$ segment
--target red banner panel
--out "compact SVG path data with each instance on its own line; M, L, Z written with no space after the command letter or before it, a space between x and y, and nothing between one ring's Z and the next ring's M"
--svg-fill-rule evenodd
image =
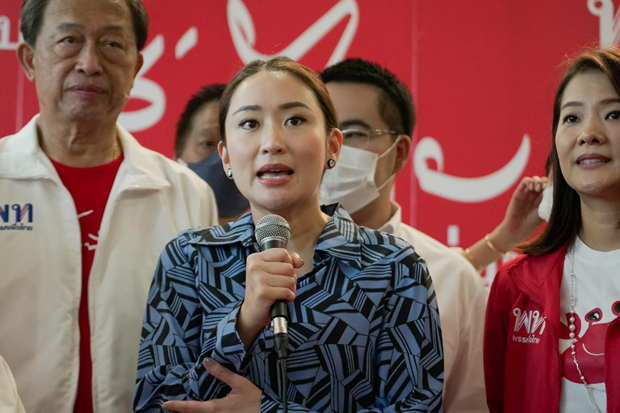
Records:
M361 57L378 62L395 73L413 91L418 116L410 162L397 179L395 198L402 205L404 220L448 245L467 246L492 230L501 220L514 188L523 176L544 174L544 164L550 145L552 101L564 60L585 46L617 44L619 33L615 21L617 5L611 0L553 0L541 1L471 0L466 2L394 0L316 0L312 2L271 0L185 0L178 2L144 0L151 22L149 41L144 50L145 63L135 83L131 99L120 120L143 145L172 157L175 124L188 98L204 84L226 81L248 61L284 54L318 71L347 57ZM34 87L22 73L15 56L21 0L3 0L0 7L0 137L17 131L39 110Z

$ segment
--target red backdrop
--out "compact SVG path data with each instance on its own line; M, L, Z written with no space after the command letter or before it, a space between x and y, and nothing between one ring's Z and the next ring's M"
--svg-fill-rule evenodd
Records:
M203 84L227 81L244 63L257 57L286 54L318 71L344 57L357 56L379 62L400 77L413 91L418 117L411 160L397 179L396 199L403 206L404 220L446 244L467 246L494 228L500 222L515 186L522 176L542 173L549 146L553 94L562 71L561 62L585 46L616 44L618 28L614 26L617 0L521 0L420 1L412 0L315 0L311 2L271 0L185 0L173 3L156 0L144 0L151 19L150 38L144 51L146 63L136 82L131 100L120 120L144 145L172 157L175 123L187 99ZM0 7L0 137L19 130L39 110L33 85L26 80L16 60L14 51L18 36L20 0L2 0Z

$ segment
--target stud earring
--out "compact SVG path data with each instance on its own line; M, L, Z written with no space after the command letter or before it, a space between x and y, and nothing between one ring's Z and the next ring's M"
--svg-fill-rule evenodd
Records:
M330 169L333 169L336 165L336 161L333 159L328 159L327 163L327 167Z
M233 175L232 169L231 168L227 168L226 174L229 179L232 179Z

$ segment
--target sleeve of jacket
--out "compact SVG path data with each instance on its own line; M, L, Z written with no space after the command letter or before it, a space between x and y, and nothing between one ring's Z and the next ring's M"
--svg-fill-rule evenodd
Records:
M191 263L197 261L196 250L188 247L188 241L181 235L167 245L160 257L148 297L139 350L137 381L134 394L134 410L140 412L159 412L163 403L168 400L206 400L223 397L229 390L226 385L208 374L201 361L206 357L211 357L233 371L242 374L247 367L247 355L252 352L253 347L246 351L236 331L236 321L241 299L226 291L220 292L221 301L200 305L209 293L198 286L206 284L198 280Z
M20 398L17 392L16 384L10 369L2 357L0 355L0 405L2 412L9 413L24 413L24 408Z
M402 261L394 266L396 278L394 290L385 307L382 325L377 344L377 358L374 364L377 370L376 383L375 408L365 410L369 412L392 411L441 412L444 372L443 348L439 314L434 287L425 263L417 254L412 254L417 258L412 262Z
M406 411L427 412L441 412L444 371L442 339L438 307L434 287L424 261L409 247L402 250L400 254L409 256L394 264L395 288L385 304L381 329L378 337L375 364L375 396L374 407L362 412L402 412Z
M491 289L487 306L484 336L484 364L485 382L487 398L487 404L491 413L500 413L504 411L504 396L505 362L507 342L508 309L506 307L506 303L510 302L509 282L506 271L502 268L495 277Z

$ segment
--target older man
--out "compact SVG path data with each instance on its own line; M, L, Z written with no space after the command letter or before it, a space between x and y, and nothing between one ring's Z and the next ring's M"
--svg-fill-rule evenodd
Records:
M408 160L415 120L412 98L405 85L386 69L374 63L360 59L348 59L324 70L321 74L335 106L344 143L337 166L325 174L321 190L321 198L324 203L341 202L357 224L397 235L412 245L426 261L436 290L443 336L445 368L444 412L487 412L482 361L482 344L487 293L477 272L461 255L421 232L401 222L401 208L389 198L394 179Z
M142 147L116 120L125 105L143 59L139 52L146 42L148 19L141 0L23 0L21 19L24 41L16 52L28 79L35 82L41 112L17 134L0 139L0 352L11 366L27 412L130 412L141 326L148 290L161 248L175 235L186 228L218 224L215 200L209 187L188 169Z

